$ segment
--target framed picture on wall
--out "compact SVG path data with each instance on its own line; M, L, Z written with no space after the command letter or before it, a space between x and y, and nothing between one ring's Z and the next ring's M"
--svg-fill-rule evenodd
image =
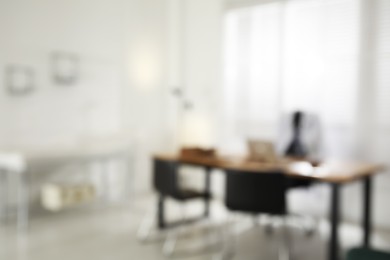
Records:
M74 85L78 81L79 77L79 58L77 54L69 52L60 51L56 51L51 53L51 62L52 78L54 82L59 85L66 86Z
M5 69L5 84L7 91L9 94L18 96L22 95L26 95L32 93L34 89L35 74L33 68L25 65L8 65Z

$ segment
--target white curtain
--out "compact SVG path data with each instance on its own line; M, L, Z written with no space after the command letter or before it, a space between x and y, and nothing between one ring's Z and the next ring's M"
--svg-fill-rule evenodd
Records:
M317 114L321 119L324 130L324 142L323 153L328 156L344 157L354 155L356 134L355 129L357 115L359 56L359 28L360 22L359 1L353 0L291 0L266 2L255 6L231 10L225 16L225 71L224 75L225 107L225 140L230 140L230 149L243 149L243 141L247 138L255 137L276 140L278 124L282 114L297 110L301 110Z
M374 131L373 138L375 142L371 150L380 160L389 160L390 148L390 65L390 0L375 0L373 3L375 9L371 14L372 25L371 26L373 32L372 39L372 51L367 58L372 68L371 88L370 89L372 101L374 108L372 109L373 115L371 123L374 125L372 131Z

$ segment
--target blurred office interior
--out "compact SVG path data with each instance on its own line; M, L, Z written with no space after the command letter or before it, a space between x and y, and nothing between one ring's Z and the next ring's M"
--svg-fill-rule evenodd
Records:
M0 0L0 259L42 260L51 259L280 259L369 260L390 258L390 210L390 178L388 170L390 147L390 0L12 0Z

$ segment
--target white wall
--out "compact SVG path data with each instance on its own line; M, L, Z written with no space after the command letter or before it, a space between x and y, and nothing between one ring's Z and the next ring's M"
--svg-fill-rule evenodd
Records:
M171 89L179 87L184 92L184 97L181 101L172 97L169 100L169 115L171 128L176 134L175 140L178 146L187 145L194 145L206 147L216 145L216 138L218 131L219 94L221 90L221 64L222 44L221 39L222 33L221 29L224 0L167 0L168 8L168 59L167 86ZM202 174L197 174L189 169L183 171L185 184L202 187L204 183ZM180 105L183 100L190 101L193 105L192 109L186 110ZM215 190L220 190L223 186L219 180L214 180Z
M179 137L181 144L195 144L207 146L215 146L216 121L218 110L219 100L218 95L221 85L221 57L222 51L221 36L222 16L223 5L224 1L220 0L211 1L203 0L186 0L184 1L168 0L170 15L174 17L169 20L169 43L171 47L168 58L170 71L169 72L168 85L171 87L179 87L183 90L185 100L190 101L193 105L192 109L184 111L182 107L177 106L176 109L182 112L179 116L180 124Z
M86 140L120 133L134 139L136 164L136 189L143 192L150 186L148 179L151 153L158 149L167 134L165 119L166 110L164 105L165 99L164 71L166 10L164 1L156 0L14 0L0 2L0 145L2 150L10 149L19 151L59 146L70 146ZM77 54L80 59L80 79L74 86L61 86L52 81L50 62L50 54L54 51L63 51ZM10 64L30 65L35 71L35 91L28 96L11 96L6 92L4 68Z
M109 134L119 131L122 123L120 102L121 80L121 33L120 19L121 1L114 1L102 0L97 1L85 0L56 1L40 0L35 1L18 0L14 1L2 1L0 9L0 30L2 34L0 41L0 79L0 118L2 123L0 139L2 146L16 149L59 144L70 144L76 142L81 138L92 136ZM52 81L50 62L50 54L54 51L63 51L77 54L80 59L80 79L74 86L61 86ZM12 96L7 93L4 78L4 67L13 64L18 64L31 66L35 72L34 92L26 96Z
M186 2L186 17L184 22L186 26L185 35L185 48L184 65L185 69L184 74L184 86L187 91L189 99L193 102L194 106L193 110L188 112L186 120L192 120L200 127L198 130L203 136L195 136L196 140L201 144L215 146L215 142L219 100L218 96L221 89L222 41L222 15L223 1L219 0L210 1L204 0L191 0ZM189 127L193 127L188 121Z
M166 83L167 79L167 33L168 13L166 1L158 0L138 0L136 1L125 1L123 13L124 35L123 43L124 55L123 65L125 70L123 94L124 125L125 131L131 132L136 141L136 159L137 163L135 171L136 179L135 190L139 193L150 191L151 184L150 180L151 172L151 154L160 151L171 150L173 137L172 127L169 123L169 106L168 102L170 95L169 89Z

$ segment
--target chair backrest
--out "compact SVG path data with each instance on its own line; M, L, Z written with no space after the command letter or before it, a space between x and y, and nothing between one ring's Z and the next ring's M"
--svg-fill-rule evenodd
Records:
M267 172L259 173L239 171L231 170L227 170L226 181L225 203L228 209L235 211L241 211L255 214L264 213L275 215L284 215L287 213L286 192L287 184L286 178L281 172Z
M154 161L153 178L153 182L155 190L163 195L168 196L175 197L179 194L178 177L178 166L176 163L162 160L155 159Z

